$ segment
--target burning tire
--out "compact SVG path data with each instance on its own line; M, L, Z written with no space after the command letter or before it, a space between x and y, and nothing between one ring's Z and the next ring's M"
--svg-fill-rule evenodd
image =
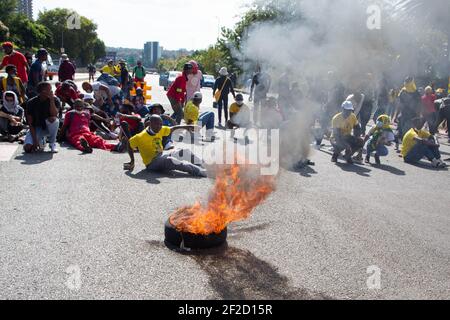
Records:
M183 247L193 249L208 249L221 246L226 242L227 236L227 229L225 228L220 234L198 235L193 234L189 233L179 232L170 222L170 220L168 220L165 225L165 238L166 242L178 248L182 246L182 242L184 241Z

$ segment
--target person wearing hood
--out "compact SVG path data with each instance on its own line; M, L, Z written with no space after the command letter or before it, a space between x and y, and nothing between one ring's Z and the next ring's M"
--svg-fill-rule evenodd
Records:
M187 100L186 101L187 86L187 82L189 78L193 71L193 65L189 63L186 63L183 68L183 73L177 77L167 92L167 96L174 112L172 116L176 121L179 126L184 116L183 111L184 106Z
M21 105L26 101L26 93L24 85L22 81L17 75L17 70L16 66L12 65L7 65L5 70L8 76L2 79L0 83L0 91L2 92L2 96L6 91L13 91L16 95Z
M216 79L213 90L213 95L218 105L218 113L219 125L222 126L222 109L225 117L225 126L229 120L228 105L228 97L231 92L235 100L236 96L231 79L228 76L228 69L224 67L219 70L219 77Z
M390 146L394 142L395 138L391 124L391 118L387 115L382 115L377 118L376 122L376 126L371 129L368 133L365 138L365 142L369 141L368 142L367 147L367 155L365 161L369 165L371 154L375 152L375 160L377 165L380 165L381 163L380 157L386 157L389 153L388 148L385 146Z
M90 126L91 116L93 120L98 117L96 114L91 114L90 110L86 110L86 105L81 99L77 99L74 103L73 110L68 112L65 117L64 124L60 132L66 136L66 140L74 147L84 153L92 153L94 148L110 151L115 151L117 147L116 145L108 143L103 139L90 131Z
M0 134L7 135L10 142L17 140L19 134L23 129L23 123L24 109L19 105L19 101L16 94L12 91L7 91L3 93L3 105L0 110Z
M188 75L188 79L186 89L186 101L189 101L193 99L195 93L200 91L201 89L201 83L203 78L203 74L201 70L200 72L199 66L197 62L193 60L189 61L189 63L193 66L192 73Z
M67 80L74 80L76 71L74 64L70 61L67 54L63 54L61 57L61 64L58 71L58 77L60 82L63 82Z

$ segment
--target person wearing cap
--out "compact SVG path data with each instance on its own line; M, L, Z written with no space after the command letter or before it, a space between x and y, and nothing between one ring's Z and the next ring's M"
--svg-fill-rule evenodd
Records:
M214 133L215 116L214 112L204 112L200 114L200 106L202 102L203 97L201 92L196 92L194 95L192 100L188 101L185 108L184 113L184 119L187 125L197 125L197 123L201 123L201 127L206 127L206 136L204 140L208 142L212 142L215 140Z
M391 118L387 115L380 115L376 120L376 125L370 130L366 136L364 141L367 142L367 155L365 161L368 165L370 162L371 154L374 153L375 161L377 165L381 165L381 161L380 157L386 157L389 153L387 146L390 146L395 139L395 135L391 126Z
M354 107L351 101L345 101L342 105L342 112L334 116L332 120L332 133L331 140L334 150L332 158L332 162L338 162L338 158L341 152L345 150L345 158L348 164L353 164L352 156L363 148L364 144L364 140L359 137L361 130L358 120L354 112Z
M207 177L206 170L201 166L202 160L192 154L190 149L164 151L163 139L172 135L175 130L187 130L192 131L197 128L194 126L176 126L171 128L164 126L161 117L157 115L152 115L149 120L149 124L147 128L139 134L131 138L128 132L124 129L128 147L128 152L131 161L124 164L124 169L132 172L135 167L135 162L134 151L137 147L144 164L149 171L154 172L166 172L174 170L185 172L198 177Z
M188 62L193 66L192 73L188 75L188 78L186 90L186 100L188 101L192 100L193 97L196 92L200 92L201 88L201 84L203 77L202 71L199 69L199 65L198 64L195 60L192 60Z
M75 101L75 100L79 99L79 95L77 91L74 89L70 83L66 81L59 85L59 87L57 84L57 90L56 88L55 94L60 100L63 104L68 104L72 108Z
M25 56L21 53L15 50L14 49L13 43L9 42L3 42L2 46L5 55L0 65L0 70L9 65L14 65L17 70L17 75L21 80L24 85L26 85L28 81L29 64Z
M237 139L235 139L235 129L240 128L248 128L251 126L250 115L250 110L248 106L244 102L244 98L242 94L237 94L234 103L230 107L230 119L227 124L227 128L231 130L231 136L237 143ZM245 135L245 140L247 144L249 141L248 137L249 136Z
M37 94L37 85L45 79L45 69L42 64L47 61L48 57L48 53L46 49L42 48L37 51L35 62L32 65L29 72L28 79L27 94L29 98L35 97Z
M70 61L67 54L63 54L61 57L61 63L58 72L58 77L60 82L63 82L67 80L74 80L76 71L74 64Z
M0 93L2 94L7 91L13 91L16 95L21 105L25 103L26 99L26 92L25 87L21 79L16 76L17 70L15 65L9 64L11 65L6 66L5 70L8 76L0 80Z
M132 76L134 79L135 84L137 83L141 83L145 82L146 71L144 67L143 66L141 61L137 61L137 65L134 67Z
M91 119L105 120L95 114L91 114L89 105L86 106L84 102L80 99L77 99L74 103L73 109L66 114L63 126L61 129L61 133L65 135L66 141L69 143L75 148L85 153L92 153L94 148L110 151L116 151L118 145L107 143L105 140L91 132L90 127L90 123Z
M182 74L177 77L169 89L168 88L167 96L174 112L172 116L176 121L179 126L183 117L183 109L186 102L186 97L187 83L189 75L193 73L193 68L192 64L186 63L183 68Z
M411 164L418 164L423 158L427 158L435 168L445 168L446 164L442 161L440 152L439 150L440 146L436 138L429 132L424 129L425 121L422 117L415 117L412 121L413 128L406 132L403 139L402 154L405 162Z
M148 126L148 122L151 116L153 115L157 115L161 117L163 121L163 125L165 126L172 127L177 125L175 120L169 116L165 114L166 112L164 108L161 104L157 103L156 103L147 108L149 109L149 113L145 118L145 123L146 127Z
M218 116L219 126L223 127L222 122L222 109L225 117L225 126L228 121L229 117L228 108L228 98L231 91L234 99L236 96L231 79L228 76L228 71L226 67L222 67L219 72L219 76L216 80L213 89L213 98L214 96L218 105ZM217 91L220 94L216 94Z

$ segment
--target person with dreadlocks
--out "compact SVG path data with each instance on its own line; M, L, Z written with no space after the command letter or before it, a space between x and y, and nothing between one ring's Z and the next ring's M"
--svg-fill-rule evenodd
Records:
M371 154L375 152L375 160L377 165L380 165L381 163L380 157L386 157L389 153L388 148L385 146L390 146L395 139L395 135L391 126L391 118L387 115L382 115L377 118L376 122L376 126L371 129L368 133L365 138L366 143L368 140L367 147L367 155L365 161L368 165L370 162Z

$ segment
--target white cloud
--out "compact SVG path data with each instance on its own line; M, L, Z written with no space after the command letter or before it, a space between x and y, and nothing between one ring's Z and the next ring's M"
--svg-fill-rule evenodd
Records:
M242 6L250 0L128 0L124 1L118 0L34 0L35 17L39 11L60 7L72 9L85 16L97 23L99 36L109 46L137 48L142 48L145 41L159 41L163 47L170 49L186 48L191 49L201 49L213 44L217 38L219 26L232 27L238 20L238 15L243 11Z

